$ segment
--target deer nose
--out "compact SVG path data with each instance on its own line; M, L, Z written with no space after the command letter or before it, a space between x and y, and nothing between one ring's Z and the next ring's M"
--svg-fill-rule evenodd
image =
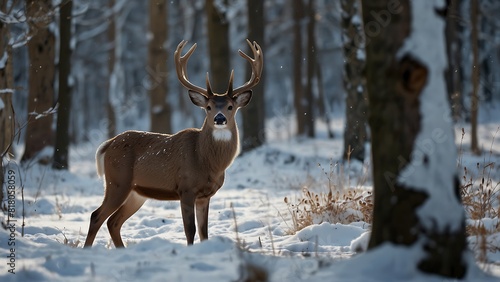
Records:
M219 112L214 118L214 124L217 125L225 125L227 123L227 119L226 118L223 114Z

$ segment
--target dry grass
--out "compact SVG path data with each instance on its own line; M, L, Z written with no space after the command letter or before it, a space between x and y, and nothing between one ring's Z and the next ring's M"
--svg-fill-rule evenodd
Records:
M63 244L72 248L79 248L82 243L78 238L75 240L69 240L66 236L64 232L60 230L60 231L64 238L65 239L61 242L60 241L56 239L57 241Z
M462 177L463 183L461 186L461 193L464 207L469 219L478 220L485 218L494 218L500 216L500 207L498 204L500 188L500 182L494 182L491 178L490 174L494 163L490 163L486 165L482 165L477 162L476 167L479 172L480 173L471 175L467 167L464 167L464 174Z
M348 189L344 191L331 191L327 193L316 193L311 191L305 186L302 191L302 197L296 203L292 203L286 196L284 200L288 207L289 212L291 216L293 225L289 233L294 233L304 228L313 224L319 224L323 222L338 223L347 224L352 222L363 221L371 223L373 206L371 192L358 189Z
M500 215L500 209L499 204L500 200L499 189L500 182L494 184L490 177L485 180L484 176L479 176L480 180L479 184L475 183L474 177L465 178L468 172L464 167L464 180L467 179L461 187L461 191L464 208L466 212L467 223L466 228L467 235L473 238L471 246L476 255L477 259L482 262L487 262L487 252L496 252L500 251L500 247L497 243L488 240L489 236L500 232L500 222L498 219ZM485 227L485 219L489 219L496 220L496 222ZM483 173L486 168L483 167Z
M361 185L365 183L367 179L367 175L363 175L356 180L357 186L354 188L350 187L351 181L348 173L346 178L344 165L331 161L328 172L320 165L318 165L327 180L322 182L307 181L307 185L302 185L302 194L295 202L286 197L283 199L286 204L292 221L292 225L289 229L288 233L293 234L308 226L325 222L348 224L352 222L363 221L371 224L373 206L372 197L372 193L361 188ZM327 192L314 192L313 188L325 186L326 182ZM347 172L350 171L350 162L348 161Z
M468 236L473 238L471 246L476 255L477 259L482 262L487 262L487 252L500 252L500 247L497 243L488 240L489 236L500 232L500 196L500 181L494 181L492 175L495 168L495 164L492 160L493 154L493 145L496 138L493 138L490 148L488 159L484 159L483 163L476 163L474 170L471 170L462 164L462 142L461 143L459 147L459 167L463 168L462 183L460 189L467 220L466 231ZM485 220L491 219L490 224L485 227ZM466 132L462 129L462 141ZM500 129L500 127L496 132L494 137L496 136Z

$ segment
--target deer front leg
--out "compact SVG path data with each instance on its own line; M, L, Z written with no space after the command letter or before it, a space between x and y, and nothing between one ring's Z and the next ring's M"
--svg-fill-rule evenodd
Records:
M196 215L198 226L198 233L201 241L208 239L208 218L209 206L210 198L202 198L196 200Z
M194 237L196 232L195 219L195 214L194 210L195 198L193 195L188 195L182 194L180 202L181 206L181 210L184 228L185 233L188 245L192 245L194 241Z

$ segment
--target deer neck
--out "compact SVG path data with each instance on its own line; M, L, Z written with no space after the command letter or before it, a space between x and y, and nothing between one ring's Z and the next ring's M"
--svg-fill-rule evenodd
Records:
M208 167L209 167L216 171L223 171L231 164L238 152L239 148L239 137L236 122L223 128L214 128L207 125L206 119L200 131L200 137L198 141L198 148L200 152L204 157Z
M239 138L238 133L236 122L231 123L224 127L216 127L218 126L212 127L207 125L207 120L205 119L204 123L201 129L201 133L203 137L203 142L213 143L222 146L228 146L227 142L228 143L232 143L237 142Z

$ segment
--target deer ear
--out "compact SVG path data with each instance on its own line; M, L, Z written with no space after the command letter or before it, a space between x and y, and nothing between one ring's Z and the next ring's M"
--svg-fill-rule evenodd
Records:
M236 96L234 99L235 102L237 107L240 108L244 107L250 102L252 95L252 90L248 90L248 91L243 92Z
M194 104L197 106L204 108L207 106L208 102L208 98L202 94L201 93L190 90L188 91L189 95L189 96L193 104Z

